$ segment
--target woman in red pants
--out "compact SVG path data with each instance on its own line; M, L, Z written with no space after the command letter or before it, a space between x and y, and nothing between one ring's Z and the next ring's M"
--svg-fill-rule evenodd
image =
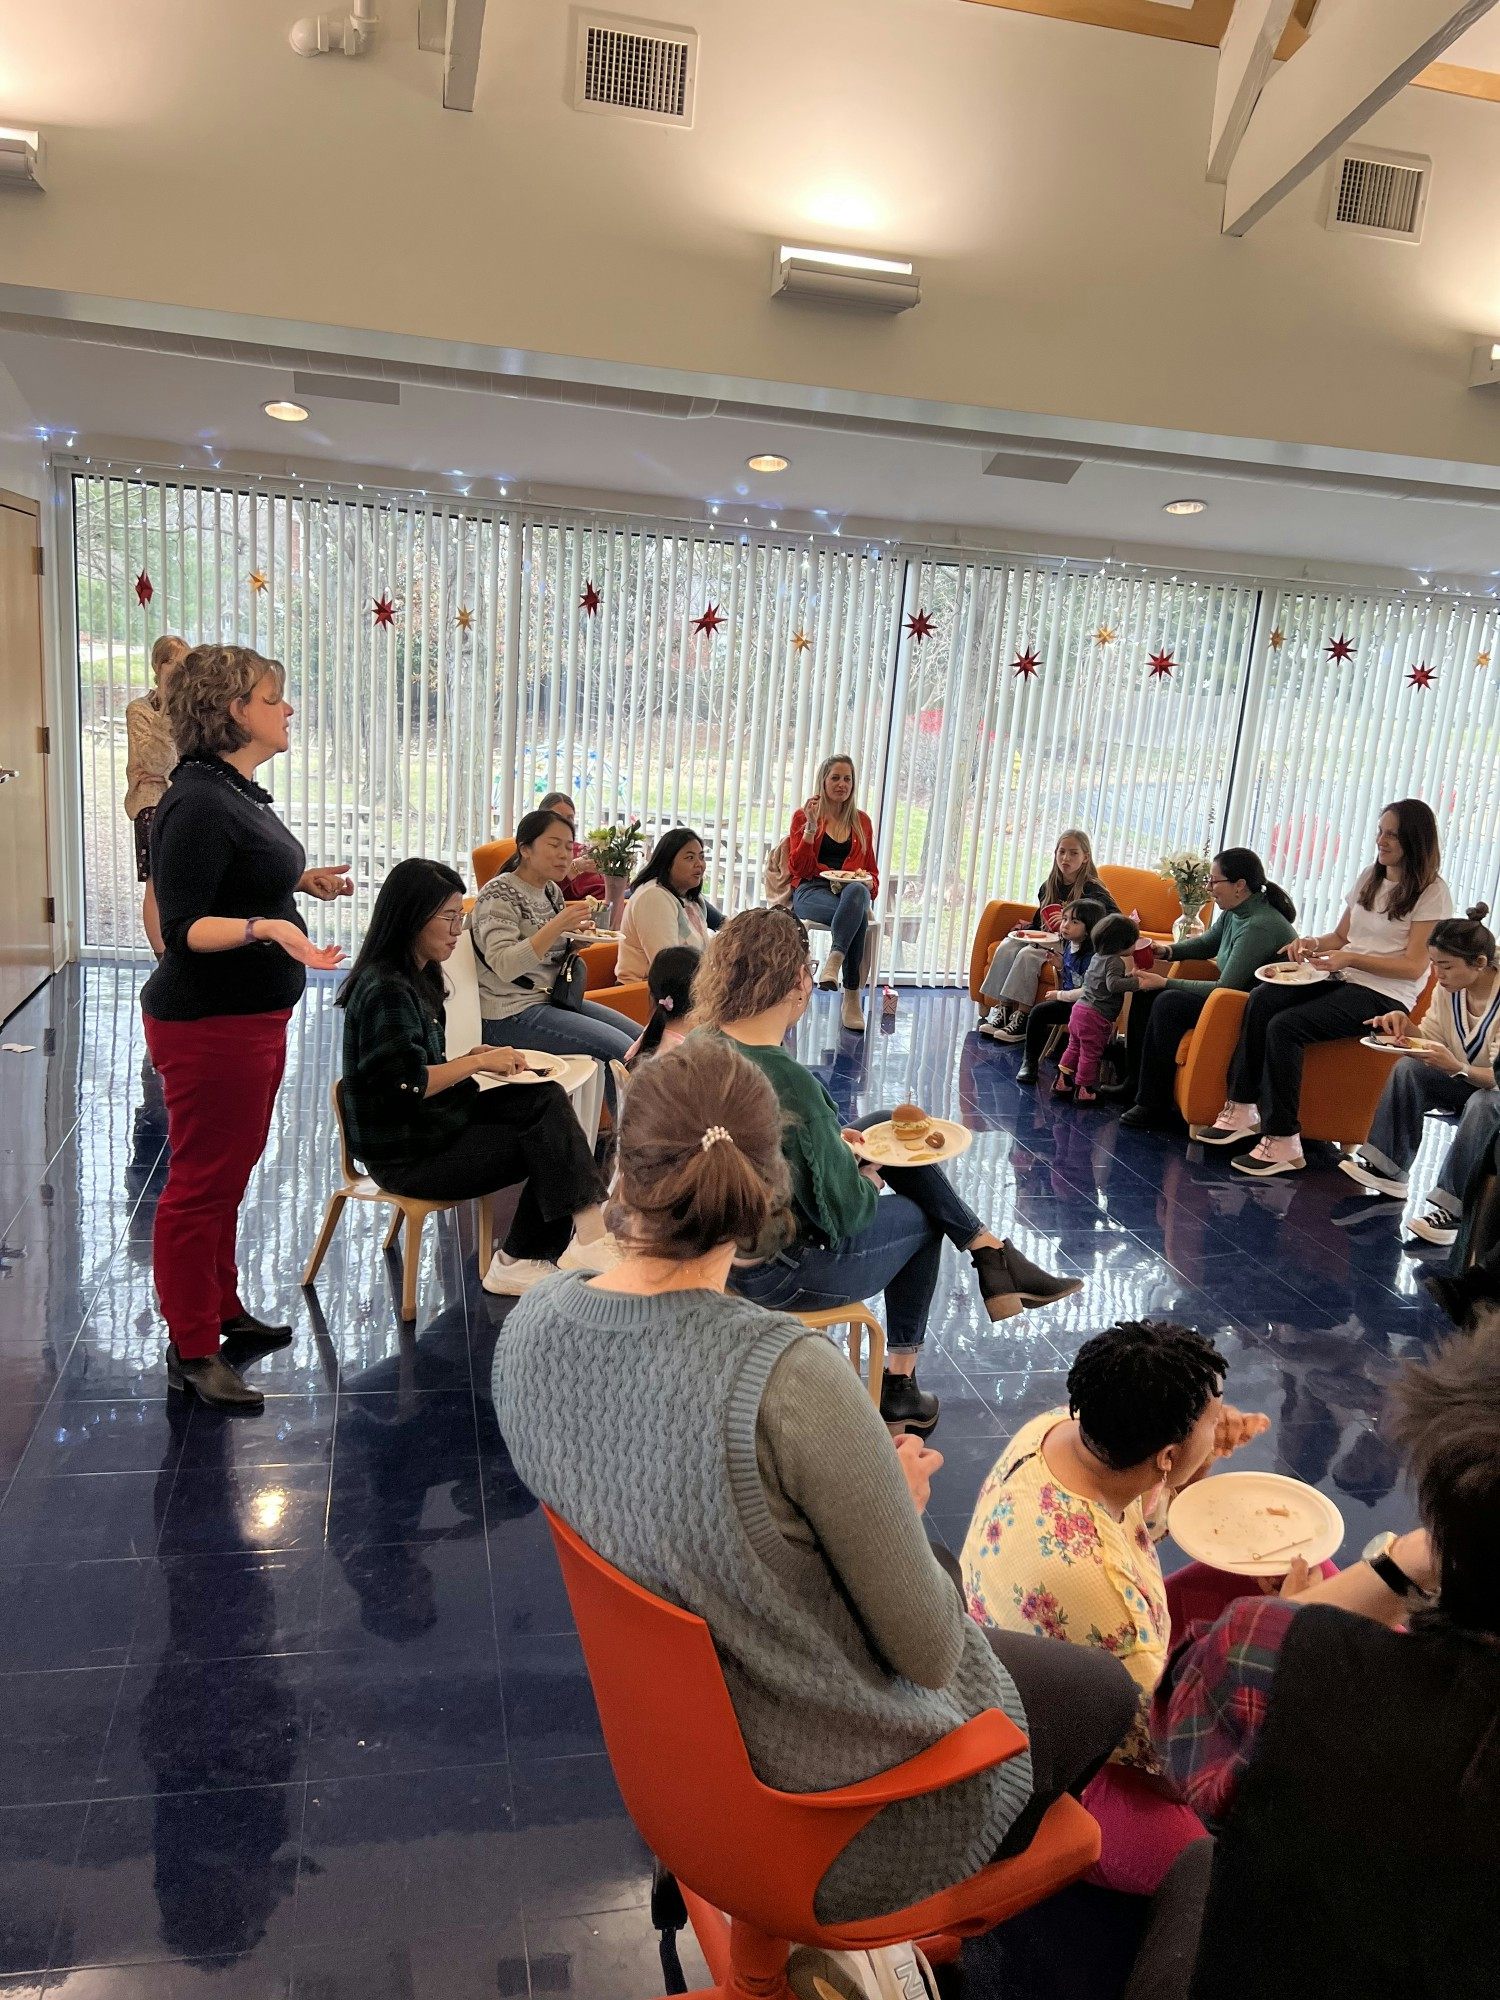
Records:
M292 898L299 892L327 901L352 892L347 866L307 869L304 849L273 812L271 796L252 780L255 769L289 747L283 667L246 648L206 644L189 653L170 684L166 710L180 760L151 829L151 860L165 951L141 998L148 1051L164 1083L171 1149L170 1173L157 1207L153 1243L154 1277L168 1332L168 1384L174 1390L192 1390L208 1405L240 1413L259 1412L265 1399L243 1381L238 1368L291 1341L291 1327L270 1327L245 1311L238 1293L235 1247L239 1204L264 1146L284 1066L286 1023L306 984L306 968L330 970L343 958L340 949L312 945Z

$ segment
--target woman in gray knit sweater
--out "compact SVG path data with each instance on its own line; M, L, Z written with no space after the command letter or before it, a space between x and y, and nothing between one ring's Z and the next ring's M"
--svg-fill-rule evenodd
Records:
M711 1629L753 1768L768 1785L811 1792L855 1782L901 1763L986 1708L1000 1708L1027 1733L1030 1750L980 1776L884 1809L842 1852L820 1884L814 1906L821 1922L852 1921L901 1909L1026 1846L1053 1799L1084 1784L1126 1732L1134 1712L1133 1683L1109 1655L975 1625L919 1519L942 1456L909 1434L892 1440L855 1372L822 1334L725 1292L733 1257L778 1243L787 1225L788 1184L776 1094L747 1058L718 1037L698 1036L641 1069L624 1104L619 1141L620 1186L609 1219L627 1252L623 1263L595 1280L564 1276L535 1287L510 1315L495 1354L494 1402L515 1465L529 1486L607 1560L653 1592L702 1616Z

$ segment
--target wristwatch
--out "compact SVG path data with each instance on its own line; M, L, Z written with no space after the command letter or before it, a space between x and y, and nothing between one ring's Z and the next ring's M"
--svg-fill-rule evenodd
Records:
M1362 1550L1361 1557L1389 1589L1399 1596L1413 1596L1429 1601L1433 1594L1420 1586L1402 1569L1389 1552L1397 1537L1392 1531L1385 1531L1376 1535Z

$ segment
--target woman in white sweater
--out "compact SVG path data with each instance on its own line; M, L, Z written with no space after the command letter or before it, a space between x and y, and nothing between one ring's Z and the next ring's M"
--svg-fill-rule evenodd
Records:
M1469 1179L1500 1134L1500 1091L1496 1087L1496 1064L1500 1051L1500 980L1495 937L1483 923L1489 907L1480 902L1465 917L1446 920L1433 927L1426 950L1438 985L1419 1024L1404 1009L1378 1015L1369 1023L1373 1034L1417 1040L1418 1046L1395 1061L1364 1146L1339 1163L1343 1171L1374 1195L1403 1200L1407 1197L1407 1173L1419 1149L1427 1112L1458 1112L1459 1126L1422 1213L1409 1224L1415 1237L1441 1248L1454 1244Z
M701 896L707 862L701 838L690 828L674 828L661 837L633 883L625 907L616 973L620 982L644 980L657 953L671 946L683 946L702 952L710 933L721 928L723 915Z

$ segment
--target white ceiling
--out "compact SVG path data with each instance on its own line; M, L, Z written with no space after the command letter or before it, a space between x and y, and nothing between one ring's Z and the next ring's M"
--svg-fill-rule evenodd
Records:
M279 466L339 464L399 469L450 486L455 478L506 481L512 490L563 489L581 504L589 495L638 495L672 503L718 503L722 518L808 528L875 520L908 525L914 534L951 526L996 546L1099 553L1159 549L1166 558L1212 565L1215 556L1277 558L1279 564L1337 565L1485 578L1500 570L1500 509L1345 494L1289 485L1085 464L1065 487L986 476L982 450L725 419L681 420L530 402L488 394L402 385L400 408L310 398L311 421L295 428L265 418L260 404L291 392L290 374L261 367L108 348L26 334L0 333L0 355L53 449L111 439L156 441L194 467L271 453ZM748 455L769 449L792 461L784 474L763 478L745 470ZM1203 515L1176 519L1160 510L1186 490L1210 503Z

